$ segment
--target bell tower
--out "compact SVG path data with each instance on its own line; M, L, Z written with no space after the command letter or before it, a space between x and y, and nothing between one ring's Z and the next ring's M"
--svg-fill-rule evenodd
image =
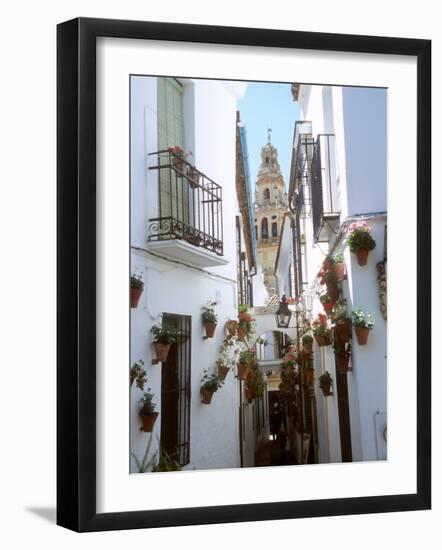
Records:
M274 271L279 241L283 220L287 207L287 197L285 183L279 166L277 149L271 144L271 129L268 129L267 143L261 150L261 163L259 168L255 191L255 230L257 243L258 261L264 273L264 282L270 296L276 294L276 281Z

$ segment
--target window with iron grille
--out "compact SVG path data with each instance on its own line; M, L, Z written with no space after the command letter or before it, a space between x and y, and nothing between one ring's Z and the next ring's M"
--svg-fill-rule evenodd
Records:
M190 459L190 412L191 390L191 317L179 315L164 313L162 317L163 326L173 327L178 330L177 342L171 345L166 361L162 363L161 396L161 448L183 466L189 463Z

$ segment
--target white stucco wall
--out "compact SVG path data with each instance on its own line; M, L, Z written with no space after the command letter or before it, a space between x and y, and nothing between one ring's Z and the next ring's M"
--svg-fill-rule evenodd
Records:
M223 339L223 324L230 318L236 318L236 274L235 219L238 209L235 187L235 125L236 99L241 90L237 87L214 81L184 81L185 148L193 151L192 163L223 187L224 255L230 262L226 265L201 271L152 257L146 252L148 219L157 213L157 172L146 170L146 164L153 165L155 159L146 155L157 150L156 78L148 77L132 78L131 97L131 271L143 274L145 287L138 309L131 309L131 364L140 359L144 360L148 378L147 387L152 388L157 409L161 411L161 365L152 365L151 326L157 322L161 312L172 313L192 316L191 373L190 463L186 469L239 467L240 463L239 440L239 383L231 372L227 377L225 384L214 396L210 406L200 404L200 380L205 368L213 372L220 345ZM140 459L144 453L148 435L140 431L137 402L142 393L134 385L131 391L131 449ZM201 321L201 306L208 300L218 300L219 325L213 339L203 340L203 329ZM161 428L161 414L156 421L151 451L155 452ZM131 468L134 472L134 464L132 460Z
M386 119L387 91L380 89L352 88L313 86L301 86L299 99L302 119L311 121L314 140L319 133L335 133L337 192L341 223L349 216L357 214L368 214L387 211ZM386 455L386 446L376 438L375 418L383 418L387 405L386 364L386 323L380 315L376 263L384 258L384 230L386 219L383 215L369 221L377 247L370 253L367 266L360 268L354 255L345 247L345 258L349 279L342 284L343 293L348 302L349 311L358 306L375 315L375 329L371 331L367 346L358 346L356 336L353 337L353 370L347 373L353 461L384 459ZM316 380L319 439L319 457L321 462L339 462L341 458L336 388L333 396L324 398ZM333 246L335 235L331 231L329 242L314 244L311 218L301 222L306 239L304 262L304 278L312 284L326 253ZM327 369L335 379L334 355L331 347L320 348L315 344L315 367L317 376ZM323 311L319 300L315 300L313 316Z

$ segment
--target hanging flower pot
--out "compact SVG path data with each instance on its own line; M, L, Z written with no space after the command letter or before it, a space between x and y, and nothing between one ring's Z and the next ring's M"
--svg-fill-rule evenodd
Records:
M228 320L225 325L225 329L227 330L228 336L230 336L232 337L236 335L238 330L238 322L234 320Z
M326 334L322 335L318 334L315 334L315 339L319 347L323 347L327 346L331 344L330 334Z
M360 266L365 266L367 263L368 256L369 252L369 250L360 248L362 249L360 249L356 251L356 255L359 267Z
M219 365L218 368L218 373L219 377L223 380L225 379L230 370L229 367L227 367L223 365Z
M340 289L338 285L334 284L330 285L327 285L327 293L333 303L334 303L339 299L340 293Z
M247 334L245 330L243 328L239 327L238 326L237 334L238 340L242 342L244 342L246 338Z
M156 357L157 362L165 362L167 359L171 344L167 343L168 344L158 342L154 342L153 345L155 351Z
M313 377L314 369L309 367L304 369L304 381L306 385L312 385L313 383Z
M143 425L141 429L144 432L152 432L156 420L159 414L158 412L154 412L154 413L147 415L143 414L139 414Z
M335 354L336 366L338 370L338 372L342 374L346 374L348 372L350 355L344 352L345 353L341 353Z
M252 389L247 387L245 389L246 400L247 398L248 403L251 403L254 397L254 393Z
M204 322L204 327L206 334L206 338L213 338L217 325L217 323L211 322Z
M305 334L302 338L302 343L303 351L306 355L310 355L312 352L313 341L313 337L309 334Z
M342 282L345 279L346 275L346 267L344 262L333 263L333 271L338 282Z
M355 329L356 334L359 346L360 345L366 345L370 329L366 327L356 326Z
M366 345L368 337L369 331L374 328L374 317L372 313L367 313L361 308L355 308L352 313L353 323L359 345Z
M243 381L247 379L247 376L249 372L249 365L244 363L238 363L237 370L238 368L238 378Z
M206 388L201 388L201 402L204 404L210 404L214 393L216 393L214 391Z
M131 308L137 308L139 301L144 289L144 284L140 277L136 276L131 276L131 281L130 290L131 288L130 300Z
M342 343L346 343L349 341L350 337L351 325L350 321L345 321L340 323L336 323L335 328L335 335L341 344Z
M332 395L331 388L331 382L322 382L320 386L321 389L324 396L330 396Z

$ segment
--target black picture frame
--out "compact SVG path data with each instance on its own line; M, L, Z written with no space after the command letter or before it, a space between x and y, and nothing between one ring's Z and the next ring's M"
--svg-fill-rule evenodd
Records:
M166 23L80 18L58 24L57 99L58 261L57 415L57 524L79 532L234 522L419 510L431 508L431 375L431 325L431 234L431 40L365 36ZM96 41L97 37L108 37L270 47L412 56L417 60L417 219L417 340L426 344L417 346L417 493L367 497L267 503L96 514L96 503L96 209Z

